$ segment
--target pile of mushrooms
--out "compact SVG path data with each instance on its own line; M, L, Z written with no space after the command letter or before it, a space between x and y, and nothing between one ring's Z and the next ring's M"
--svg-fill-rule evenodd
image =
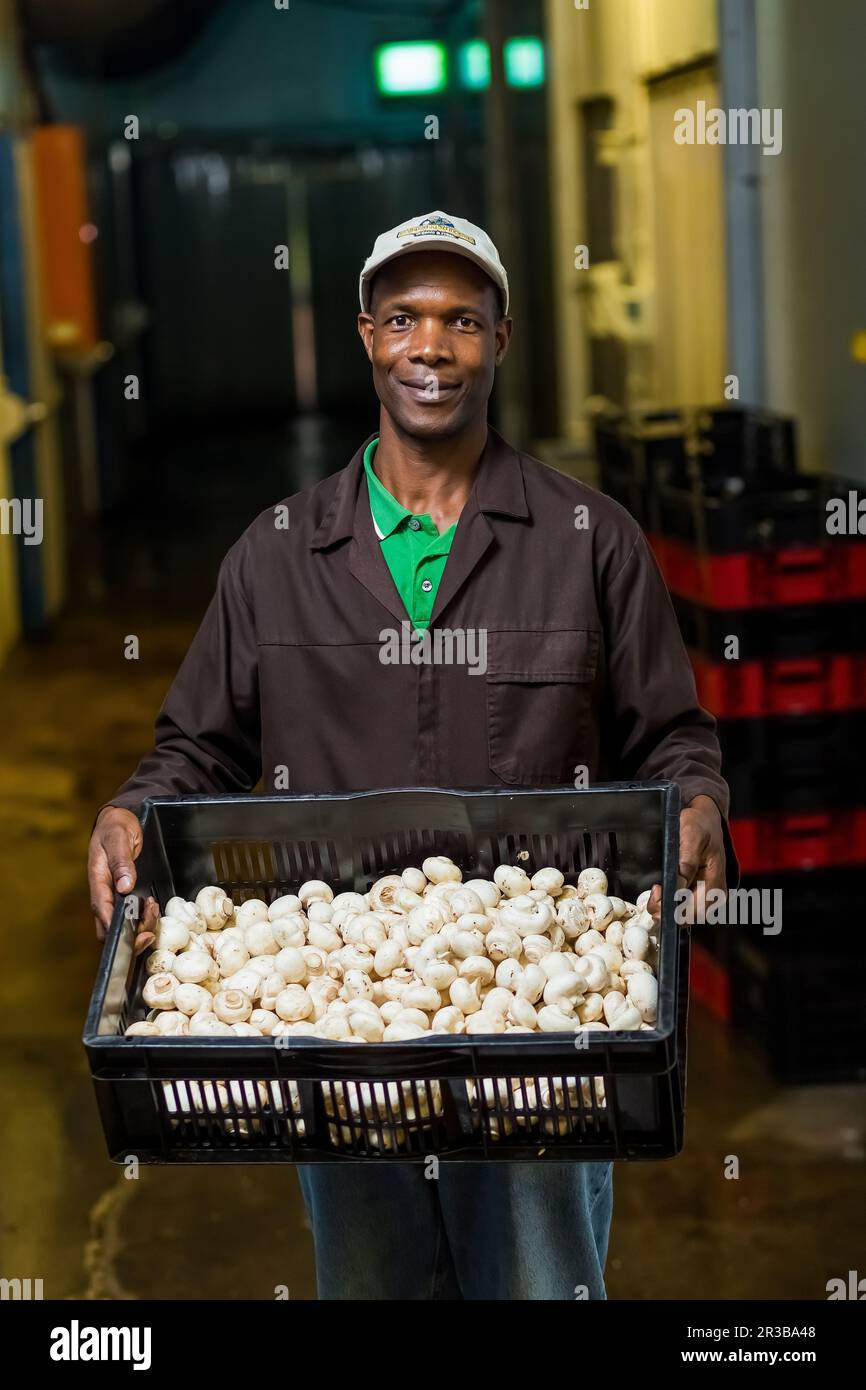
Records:
M143 997L150 1010L147 1020L130 1025L126 1035L306 1035L341 1042L406 1041L429 1034L489 1034L651 1028L656 1020L658 939L644 892L634 904L607 894L607 875L597 867L582 870L574 887L555 868L542 868L530 878L522 868L500 864L492 878L463 881L460 867L442 855L378 880L367 893L335 893L327 883L313 879L269 904L252 898L237 907L219 887L204 887L192 902L172 897L158 925L155 946L147 961Z
M126 1029L127 1036L307 1036L347 1043L405 1042L437 1034L575 1033L585 1030L651 1030L657 1018L658 936L647 906L649 890L632 903L608 893L608 878L600 868L585 868L572 886L556 868L544 867L529 877L522 867L501 864L491 879L464 880L454 861L439 854L414 867L379 878L366 893L338 892L321 880L311 880L269 904L255 897L236 906L220 887L206 886L190 902L175 896L166 905L147 964L143 997L150 1013ZM572 1078L550 1078L547 1096L526 1093L527 1081L484 1082L483 1101L513 1110L559 1109L592 1083ZM366 1112L368 1099L406 1115L406 1093L394 1082L367 1097L348 1083L333 1096L326 1090L326 1113L344 1121ZM441 1097L410 1094L420 1119ZM202 1093L191 1109L212 1109ZM600 1080L595 1081L595 1101L604 1103ZM468 1083L471 1102L479 1103L473 1083Z

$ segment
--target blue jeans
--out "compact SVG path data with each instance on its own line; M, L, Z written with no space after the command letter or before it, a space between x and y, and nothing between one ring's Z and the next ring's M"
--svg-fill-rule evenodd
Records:
M425 1177L425 1164L361 1162L299 1165L299 1180L314 1234L319 1299L330 1300L562 1300L606 1298L603 1276L612 1210L612 1164L604 1162L440 1163L438 1179Z

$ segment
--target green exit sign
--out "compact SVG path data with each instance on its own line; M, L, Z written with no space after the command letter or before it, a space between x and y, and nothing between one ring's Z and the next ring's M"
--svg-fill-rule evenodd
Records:
M379 46L375 52L375 64L377 88L382 95L391 96L420 95L439 92L445 89L447 82L447 56L445 46L439 42L417 42L391 43Z
M449 83L448 53L445 45L437 42L416 41L382 44L375 51L376 88L381 95L392 97L432 94L444 91ZM542 40L534 35L509 38L503 47L503 64L506 83L513 88L541 87L545 80L545 56ZM490 85L490 50L484 39L474 39L461 44L457 51L457 76L460 87L469 91L482 91Z

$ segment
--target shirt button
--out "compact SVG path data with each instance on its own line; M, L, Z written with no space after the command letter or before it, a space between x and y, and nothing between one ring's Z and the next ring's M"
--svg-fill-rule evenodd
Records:
M428 593L432 591L433 585L429 578L422 581L421 586L420 586L423 592Z
M419 530L421 525L420 521L416 518L412 516L408 523L409 528L415 531Z

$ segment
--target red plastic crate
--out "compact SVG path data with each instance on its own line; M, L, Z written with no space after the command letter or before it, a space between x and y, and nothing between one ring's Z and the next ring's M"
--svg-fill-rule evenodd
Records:
M866 709L866 655L859 653L840 653L798 658L784 658L747 662L713 662L689 648L700 703L718 717L739 718L846 712Z
M866 863L866 807L842 808L806 814L785 813L733 820L730 829L742 874L767 873L797 869L813 869Z
M725 1023L730 1022L732 1013L729 972L723 963L693 939L692 944L690 964L690 993L693 1001L701 1004L715 1017Z
M777 549L725 554L711 554L656 532L649 539L668 587L673 593L713 608L759 608L866 598L866 542L842 540L818 546L794 546Z

